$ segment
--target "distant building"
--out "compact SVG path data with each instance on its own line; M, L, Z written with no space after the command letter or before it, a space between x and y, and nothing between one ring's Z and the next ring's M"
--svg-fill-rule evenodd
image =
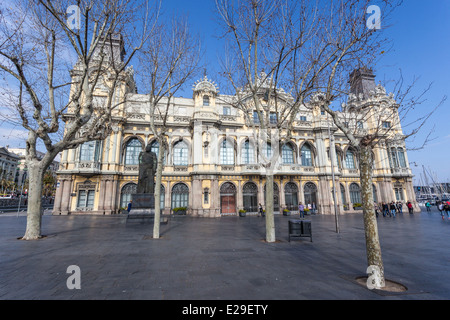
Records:
M16 182L19 169L18 170L19 165L20 157L16 154L11 151L8 147L0 147L0 180L4 179L11 181Z
M25 157L26 155L26 149L24 148L9 148L8 150L18 156L19 158L16 176L15 181L19 189L22 185L23 185L28 178L28 176ZM52 172L55 177L56 177L56 173L59 168L59 161L54 160L50 166L49 166L48 170ZM38 158L41 159L43 158L45 154L39 151L36 151Z

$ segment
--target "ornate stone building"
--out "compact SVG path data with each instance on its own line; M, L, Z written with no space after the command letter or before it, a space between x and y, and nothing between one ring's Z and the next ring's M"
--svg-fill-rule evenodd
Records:
M249 121L257 125L258 119L255 115L245 115L231 105L232 96L219 94L217 85L206 77L195 83L192 98L172 98L168 116L168 149L165 155L162 182L161 206L164 214L170 214L174 208L186 207L188 215L207 217L219 217L223 215L236 215L242 208L248 213L257 212L258 203L265 204L265 176L261 166L261 150L256 150ZM137 185L138 169L138 155L149 143L155 152L159 152L159 146L150 129L150 116L146 96L135 92L133 80L124 81L121 93L127 95L127 101L117 112L114 118L113 133L103 141L94 141L63 152L58 173L59 184L55 201L54 214L116 214L126 206ZM334 168L337 202L340 213L357 211L353 204L362 202L360 188L358 162L354 151L343 134L327 120L327 115L318 109L304 107L299 110L293 125L291 138L279 146L279 160L276 164L274 182L274 206L277 213L286 208L296 212L299 202L316 205L319 214L334 214L331 154L335 160ZM416 205L411 173L398 119L388 114L382 124L385 129L394 130L399 139L392 145L380 145L375 151L373 194L376 202L411 201ZM392 95L387 95L383 87L376 85L372 72L360 72L352 75L358 85L351 86L353 92L341 115L343 119L352 114L352 108L367 108L373 112L382 112L383 108L396 108ZM358 130L372 130L375 124L348 117L348 125ZM155 124L161 123L161 117L155 114ZM286 93L285 103L290 101Z

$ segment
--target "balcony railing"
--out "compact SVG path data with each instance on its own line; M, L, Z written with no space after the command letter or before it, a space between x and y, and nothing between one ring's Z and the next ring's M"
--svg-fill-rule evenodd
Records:
M409 176L411 173L409 168L391 168L391 173L395 176Z

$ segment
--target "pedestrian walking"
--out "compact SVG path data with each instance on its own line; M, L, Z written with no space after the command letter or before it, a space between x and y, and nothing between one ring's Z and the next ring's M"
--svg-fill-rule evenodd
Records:
M425 205L427 210L427 212L431 212L431 205L429 201L427 201Z
M450 205L448 201L444 206L444 209L447 215L448 219L450 219Z
M439 202L438 207L439 212L440 210L440 214L443 220L444 220L444 206L443 202Z
M128 204L127 208L127 212L130 213L132 206L132 200L130 200L130 202Z
M393 200L390 205L390 213L395 219L396 215L396 206Z
M384 202L382 202L382 206L383 216L384 217L389 214L388 205Z
M259 216L261 216L262 218L263 214L263 208L260 202L259 204Z
M410 214L413 214L413 207L410 201L408 201L407 204L408 210Z
M376 202L374 202L374 208L376 215L377 219L379 215L379 208Z
M315 216L316 212L316 205L314 201L312 204L312 214L314 214Z
M401 213L402 213L402 207L403 205L401 201L398 201L397 204L398 212Z
M300 202L299 204L299 208L300 218L304 218L304 205Z

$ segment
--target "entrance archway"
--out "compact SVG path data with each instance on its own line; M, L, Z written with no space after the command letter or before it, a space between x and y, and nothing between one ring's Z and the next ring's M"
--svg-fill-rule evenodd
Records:
M309 182L305 184L304 189L304 200L306 205L311 205L311 207L313 203L317 206L317 188L315 184L310 182Z
M258 191L256 184L252 182L247 182L243 187L243 200L244 210L247 212L257 212L258 210L257 190Z
M279 201L279 189L277 183L274 182L273 185L273 199L274 213L279 213L280 208ZM265 206L266 204L267 199L266 194L266 183L264 186L264 194Z
M227 182L222 184L220 188L220 198L221 214L229 215L230 214L236 214L236 189L235 185L229 182Z

